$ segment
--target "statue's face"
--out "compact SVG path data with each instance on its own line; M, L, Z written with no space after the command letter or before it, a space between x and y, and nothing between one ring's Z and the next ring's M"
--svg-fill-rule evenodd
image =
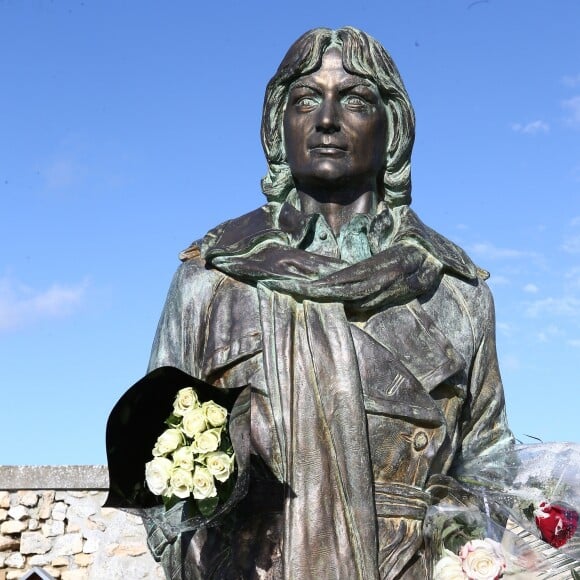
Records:
M299 190L314 195L320 194L332 200L332 191L357 190L364 188L376 190L377 179L383 168L385 157L387 124L385 107L377 88L371 81L349 73L343 69L341 55L338 49L332 48L324 54L320 68L313 73L298 79L291 87L284 115L284 134L287 159L295 184Z

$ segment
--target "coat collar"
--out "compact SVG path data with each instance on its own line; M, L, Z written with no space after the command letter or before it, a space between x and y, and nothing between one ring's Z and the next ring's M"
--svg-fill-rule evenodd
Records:
M279 203L271 202L242 216L225 222L208 232L201 244L197 241L180 254L180 258L184 261L200 253L204 256L210 249L213 254L238 254L257 244L261 239L279 238L281 243L297 247L313 226L317 216L304 214L289 202ZM394 231L390 237L392 242L405 238L411 238L428 250L431 255L442 263L446 273L469 280L475 281L477 277L487 278L489 274L476 266L461 248L423 223L413 210L406 205L392 210L395 224ZM377 251L389 241L386 231L390 226L390 210L386 209L370 219L369 229L384 239L370 245Z

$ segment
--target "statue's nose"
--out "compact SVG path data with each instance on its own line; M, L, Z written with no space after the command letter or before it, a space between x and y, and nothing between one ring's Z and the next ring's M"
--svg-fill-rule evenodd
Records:
M340 116L338 103L335 102L331 99L325 99L319 108L316 126L317 131L328 133L333 133L340 130Z

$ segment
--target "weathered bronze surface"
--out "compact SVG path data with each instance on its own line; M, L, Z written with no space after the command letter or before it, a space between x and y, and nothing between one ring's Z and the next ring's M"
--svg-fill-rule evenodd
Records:
M429 488L436 477L470 473L470 465L484 454L510 447L514 441L506 425L503 392L497 364L493 304L484 276L460 248L423 224L410 208L410 159L414 136L414 113L392 58L373 38L353 28L336 30L318 29L306 33L291 47L267 88L262 123L262 141L270 170L261 185L269 202L255 211L220 225L181 254L183 262L174 278L153 347L150 370L168 364L222 389L241 388L251 397L249 428L249 447L250 483L246 494L225 517L171 542L158 533L162 526L148 523L154 547L171 578L378 579L426 579L422 519L433 498Z

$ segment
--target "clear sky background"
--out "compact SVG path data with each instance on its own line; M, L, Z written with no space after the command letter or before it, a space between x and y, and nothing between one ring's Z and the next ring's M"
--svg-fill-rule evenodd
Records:
M105 463L104 429L108 413L122 393L144 374L155 329L180 250L218 223L263 204L259 181L266 169L258 134L264 88L291 42L310 27L354 25L377 37L396 59L417 114L417 136L413 160L413 206L424 221L465 248L477 264L490 271L497 312L498 348L512 429L521 441L580 440L579 396L580 378L580 4L579 0L383 0L290 2L162 0L0 0L0 443L0 464Z

